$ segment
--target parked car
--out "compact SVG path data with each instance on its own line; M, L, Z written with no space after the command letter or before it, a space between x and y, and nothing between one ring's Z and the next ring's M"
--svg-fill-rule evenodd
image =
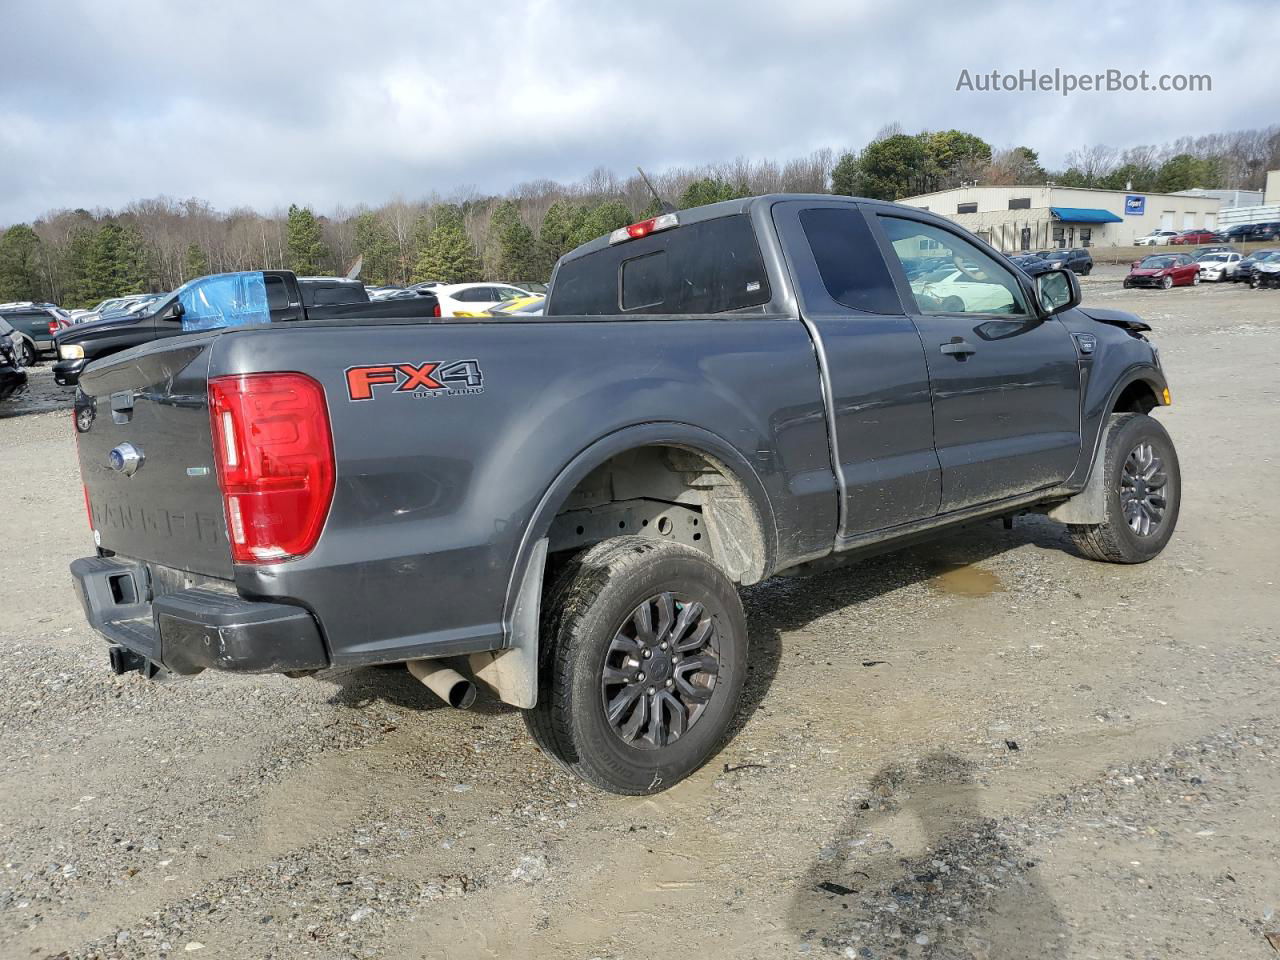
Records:
M1234 242L1272 241L1280 239L1280 222L1272 222L1234 225L1225 232L1225 239Z
M1032 509L1065 523L1076 548L1091 559L1128 564L1157 557L1173 533L1181 501L1174 443L1150 412L1170 398L1147 324L1120 310L1081 306L1076 274L1055 268L1030 279L993 248L944 218L916 208L846 197L779 195L729 201L647 219L573 249L556 264L544 315L536 324L469 319L393 323L347 319L312 325L303 339L281 324L219 329L146 345L85 370L72 419L96 551L71 565L89 623L109 640L113 669L190 674L206 669L303 675L329 667L400 663L454 706L469 704L476 679L521 710L542 752L595 786L622 794L656 794L687 776L717 751L734 723L751 655L739 589L784 570L800 573ZM993 289L958 315L910 287L902 259L926 246L944 251L971 281ZM466 657L463 677L441 658Z
M1133 266L1123 282L1123 287L1156 287L1167 289L1177 285L1194 285L1200 283L1200 270L1198 264L1187 254L1163 254L1146 257Z
M1020 255L1013 255L1008 259L1029 275L1033 276L1051 269L1056 269L1055 265L1045 259L1033 254L1024 254Z
M1134 245L1143 246L1166 245L1170 243L1172 239L1178 235L1176 231L1168 230L1157 230L1145 236L1135 239Z
M549 286L545 283L537 281L514 281L511 285L515 286L528 291L532 294L541 295L545 296Z
M488 310L502 302L530 296L527 290L506 284L477 282L479 283L439 284L429 288L439 300L442 316L474 316L485 315Z
M14 346L17 335L12 327L0 317L0 400L6 400L20 393L27 385L28 375L22 368L18 349Z
M1255 261L1250 280L1250 287L1254 289L1269 287L1280 287L1280 252L1275 252Z
M1252 278L1252 273L1257 261L1277 252L1280 252L1280 248L1266 248L1257 250L1242 258L1231 278L1235 282L1249 283Z
M1223 252L1226 253L1238 252L1235 247L1229 244L1212 244L1197 248L1192 254L1196 258L1206 254Z
M1224 239L1222 235L1215 231L1203 228L1183 230L1168 241L1173 245L1191 245L1220 242Z
M39 361L40 354L54 351L54 336L50 328L60 320L61 312L59 308L49 303L24 301L0 304L0 314L23 336L24 344L20 352L20 359L24 366L35 366Z
M1093 265L1093 260L1088 250L1084 248L1064 248L1051 251L1043 258L1054 267L1070 269L1077 274L1087 276L1091 272Z
M488 311L488 315L497 317L504 316L527 316L542 315L546 298L545 295L531 295L527 297L506 301L495 306Z
M1242 258L1241 254L1234 252L1215 252L1201 255L1194 260L1199 266L1201 280L1208 282L1218 282L1230 280L1237 269Z
M363 284L343 278L299 278L287 271L258 271L205 276L188 282L174 292L123 315L79 324L59 333L56 339L59 359L52 368L57 384L74 387L88 363L147 342L210 328L272 322L322 320L337 318L426 318L439 316L439 305L431 294L417 296L411 301L369 301Z

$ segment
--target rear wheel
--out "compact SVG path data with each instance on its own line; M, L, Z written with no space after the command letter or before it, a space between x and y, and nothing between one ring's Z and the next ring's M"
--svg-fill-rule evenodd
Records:
M1110 425L1100 465L1106 487L1106 520L1101 524L1069 525L1068 531L1078 549L1090 559L1115 563L1140 563L1152 559L1164 549L1175 529L1180 506L1180 468L1172 440L1159 422L1145 414L1117 414Z
M663 791L699 768L720 747L737 710L746 669L747 641L744 613L735 587L706 555L679 544L636 537L620 537L593 546L568 561L545 598L537 706L524 713L527 725L538 746L558 763L592 785L616 794L641 795Z

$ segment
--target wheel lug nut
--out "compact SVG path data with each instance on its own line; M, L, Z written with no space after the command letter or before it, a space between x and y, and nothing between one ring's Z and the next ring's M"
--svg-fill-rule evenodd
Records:
M641 671L637 676L637 680L641 682L645 681L645 674Z
M665 687L671 688L673 685L673 680L671 679L667 679L665 683Z
M651 650L646 649L643 653L643 658L647 659L651 658L652 654Z
M648 693L651 697L656 695L656 691L654 687L649 687L648 689Z
M668 649L668 643L664 641L660 645L660 649L664 650Z

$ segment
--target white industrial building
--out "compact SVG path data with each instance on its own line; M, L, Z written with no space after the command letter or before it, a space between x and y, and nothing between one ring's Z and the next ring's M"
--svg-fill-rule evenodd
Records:
M1218 229L1221 202L1217 197L1060 187L1053 185L1017 186L978 186L951 189L903 199L900 203L926 209L956 222L1006 253L1063 247L1130 246L1135 239L1157 230Z

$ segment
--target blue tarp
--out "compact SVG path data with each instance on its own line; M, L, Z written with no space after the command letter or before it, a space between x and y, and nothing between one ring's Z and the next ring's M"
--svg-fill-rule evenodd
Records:
M1074 223L1100 223L1123 222L1123 218L1105 209L1089 208L1050 207L1053 218L1059 221Z
M214 275L196 279L178 289L177 296L183 307L182 328L184 332L271 322L263 273L256 271Z

